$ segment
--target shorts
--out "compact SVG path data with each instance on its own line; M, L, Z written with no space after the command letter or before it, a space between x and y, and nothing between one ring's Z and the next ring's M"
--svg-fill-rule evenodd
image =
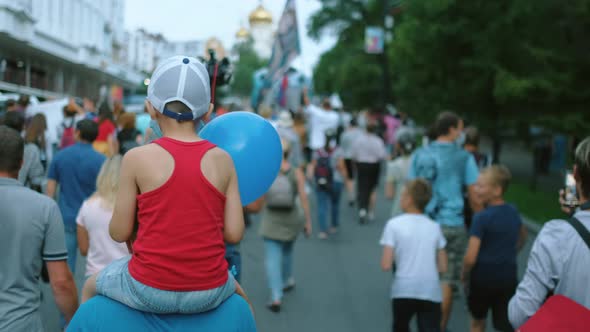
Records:
M347 180L353 180L354 178L354 163L352 159L344 159L345 166L347 173Z
M474 319L478 320L482 320L486 319L489 310L491 309L492 313L492 320L494 328L499 331L514 331L508 319L508 305L510 300L514 294L516 289L516 282L505 286L490 287L482 284L476 284L471 282L469 286L469 293L467 301L469 311Z
M216 308L225 300L235 293L236 290L234 276L228 270L228 279L225 284L217 288L201 291L190 291L184 292L160 290L143 284L131 277L128 268L128 264L131 256L127 256L110 264L98 274L96 283L97 293L122 303L132 308L140 311L161 314L170 314L174 313L185 314L192 314L205 312Z
M460 282L464 256L467 244L467 233L463 225L455 227L441 226L443 234L447 242L446 250L448 258L448 265L447 272L441 275L441 282L450 284L455 293L461 286L461 282Z

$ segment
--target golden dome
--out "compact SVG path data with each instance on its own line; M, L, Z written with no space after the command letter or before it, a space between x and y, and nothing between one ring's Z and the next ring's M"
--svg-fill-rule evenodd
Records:
M272 23L272 16L270 12L268 11L260 4L249 16L249 21L252 26L252 24L261 23Z
M249 37L249 31L245 28L243 27L242 26L236 34L236 38L240 39L244 39Z

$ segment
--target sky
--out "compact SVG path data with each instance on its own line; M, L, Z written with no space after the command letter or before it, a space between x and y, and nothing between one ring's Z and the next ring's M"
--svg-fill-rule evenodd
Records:
M125 24L127 29L132 30L143 28L152 33L161 33L167 39L172 41L195 40L205 40L211 37L216 37L221 40L226 50L230 49L235 40L235 34L241 26L248 27L248 16L258 5L262 1L256 0L126 0L125 17ZM326 35L317 43L308 37L306 27L309 17L322 6L318 0L295 0L297 9L299 31L302 54L293 62L293 66L306 74L310 75L321 54L332 47L336 40L334 36ZM285 0L263 0L262 5L273 14L273 23L275 27L285 6Z

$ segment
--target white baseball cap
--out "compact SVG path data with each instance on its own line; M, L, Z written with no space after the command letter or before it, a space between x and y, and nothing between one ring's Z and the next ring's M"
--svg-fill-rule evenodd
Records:
M200 118L208 112L211 100L210 81L207 70L203 64L198 60L192 57L184 56L174 56L162 61L158 66L152 75L148 89L148 93L147 98L153 106L156 109L161 113L178 121L186 121ZM173 101L179 101L186 105L193 113L176 113L165 108L166 104Z

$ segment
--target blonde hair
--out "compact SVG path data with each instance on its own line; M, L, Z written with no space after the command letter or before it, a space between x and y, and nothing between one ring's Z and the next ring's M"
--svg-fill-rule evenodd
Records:
M502 190L503 195L507 190L511 180L511 174L507 167L500 165L494 165L486 168L481 173L488 174L493 184L499 186Z
M122 158L121 155L115 155L104 162L101 168L96 181L96 191L93 196L101 198L106 208L112 209L114 207L118 188L119 178Z

